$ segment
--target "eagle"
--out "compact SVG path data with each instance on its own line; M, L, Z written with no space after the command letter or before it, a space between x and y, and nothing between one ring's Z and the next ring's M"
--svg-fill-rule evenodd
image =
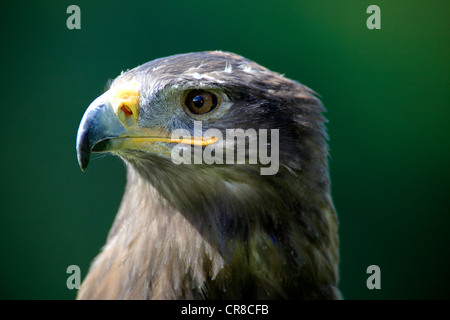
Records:
M287 78L237 54L218 51L179 54L154 60L122 73L112 81L106 91L92 102L84 114L78 129L76 147L79 166L85 171L92 153L109 153L122 158L127 170L127 181L123 197L105 244L91 265L77 295L77 299L340 299L338 268L339 257L338 221L330 190L325 109L314 91L296 81Z

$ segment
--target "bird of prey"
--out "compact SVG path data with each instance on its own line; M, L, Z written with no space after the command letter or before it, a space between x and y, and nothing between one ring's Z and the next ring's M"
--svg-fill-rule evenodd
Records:
M77 156L82 171L86 169L91 153L109 153L119 156L127 165L127 182L122 201L104 246L93 262L78 292L77 299L339 299L338 280L338 223L330 192L327 138L323 105L312 90L237 54L219 51L210 51L175 55L151 61L121 74L110 85L107 91L92 102L82 118L77 135ZM243 155L243 161L194 161L190 163L175 161L174 154L194 157L195 152L205 153L209 147L209 155L228 157ZM278 163L273 172L264 174L261 169L268 167L259 153L254 157L252 151L276 154ZM239 143L237 138L229 141L227 134L233 128L248 135ZM258 148L251 149L252 139L258 143Z

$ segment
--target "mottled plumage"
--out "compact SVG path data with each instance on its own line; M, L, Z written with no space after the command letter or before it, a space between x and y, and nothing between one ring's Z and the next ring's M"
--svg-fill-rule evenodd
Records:
M79 291L78 299L333 299L341 297L338 290L338 249L337 220L330 193L327 159L328 155L322 105L309 88L235 54L217 51L183 54L155 60L123 73L113 82L107 93L96 100L86 112L79 129L77 147L80 166L85 169L91 152L110 152L121 157L127 165L127 185L123 199L105 245L93 263ZM204 130L215 128L223 132L230 128L279 129L279 171L274 175L260 175L261 164L174 164L169 154L174 144L155 137L166 137L176 129L185 129L192 133L194 120L201 119ZM211 90L224 99L213 113L195 117L184 109L181 103L186 92L195 89ZM138 98L137 105L130 102L129 88Z

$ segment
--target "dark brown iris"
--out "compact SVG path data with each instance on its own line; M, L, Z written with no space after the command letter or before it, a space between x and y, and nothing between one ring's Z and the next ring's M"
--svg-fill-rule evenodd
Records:
M218 100L217 96L213 93L203 90L191 90L187 95L185 99L184 103L188 110L194 114L200 115L205 114L215 109L218 104Z

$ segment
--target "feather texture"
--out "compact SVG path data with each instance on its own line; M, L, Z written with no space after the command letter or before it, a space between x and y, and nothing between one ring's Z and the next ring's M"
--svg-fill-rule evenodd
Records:
M205 52L173 56L153 61L122 74L112 83L111 88L128 81L139 82L141 90L139 126L148 128L163 127L169 131L181 127L192 130L192 121L179 105L173 106L178 93L195 87L224 91L229 101L229 108L220 115L203 121L205 128L216 128L224 132L228 128L251 128L278 129L280 133L279 147L280 165L278 174L265 176L260 174L260 165L174 164L168 156L145 150L113 150L127 165L127 184L122 202L104 247L93 263L79 291L78 299L340 299L338 284L338 223L330 193L327 158L328 154L322 104L310 89L235 54L219 52Z

